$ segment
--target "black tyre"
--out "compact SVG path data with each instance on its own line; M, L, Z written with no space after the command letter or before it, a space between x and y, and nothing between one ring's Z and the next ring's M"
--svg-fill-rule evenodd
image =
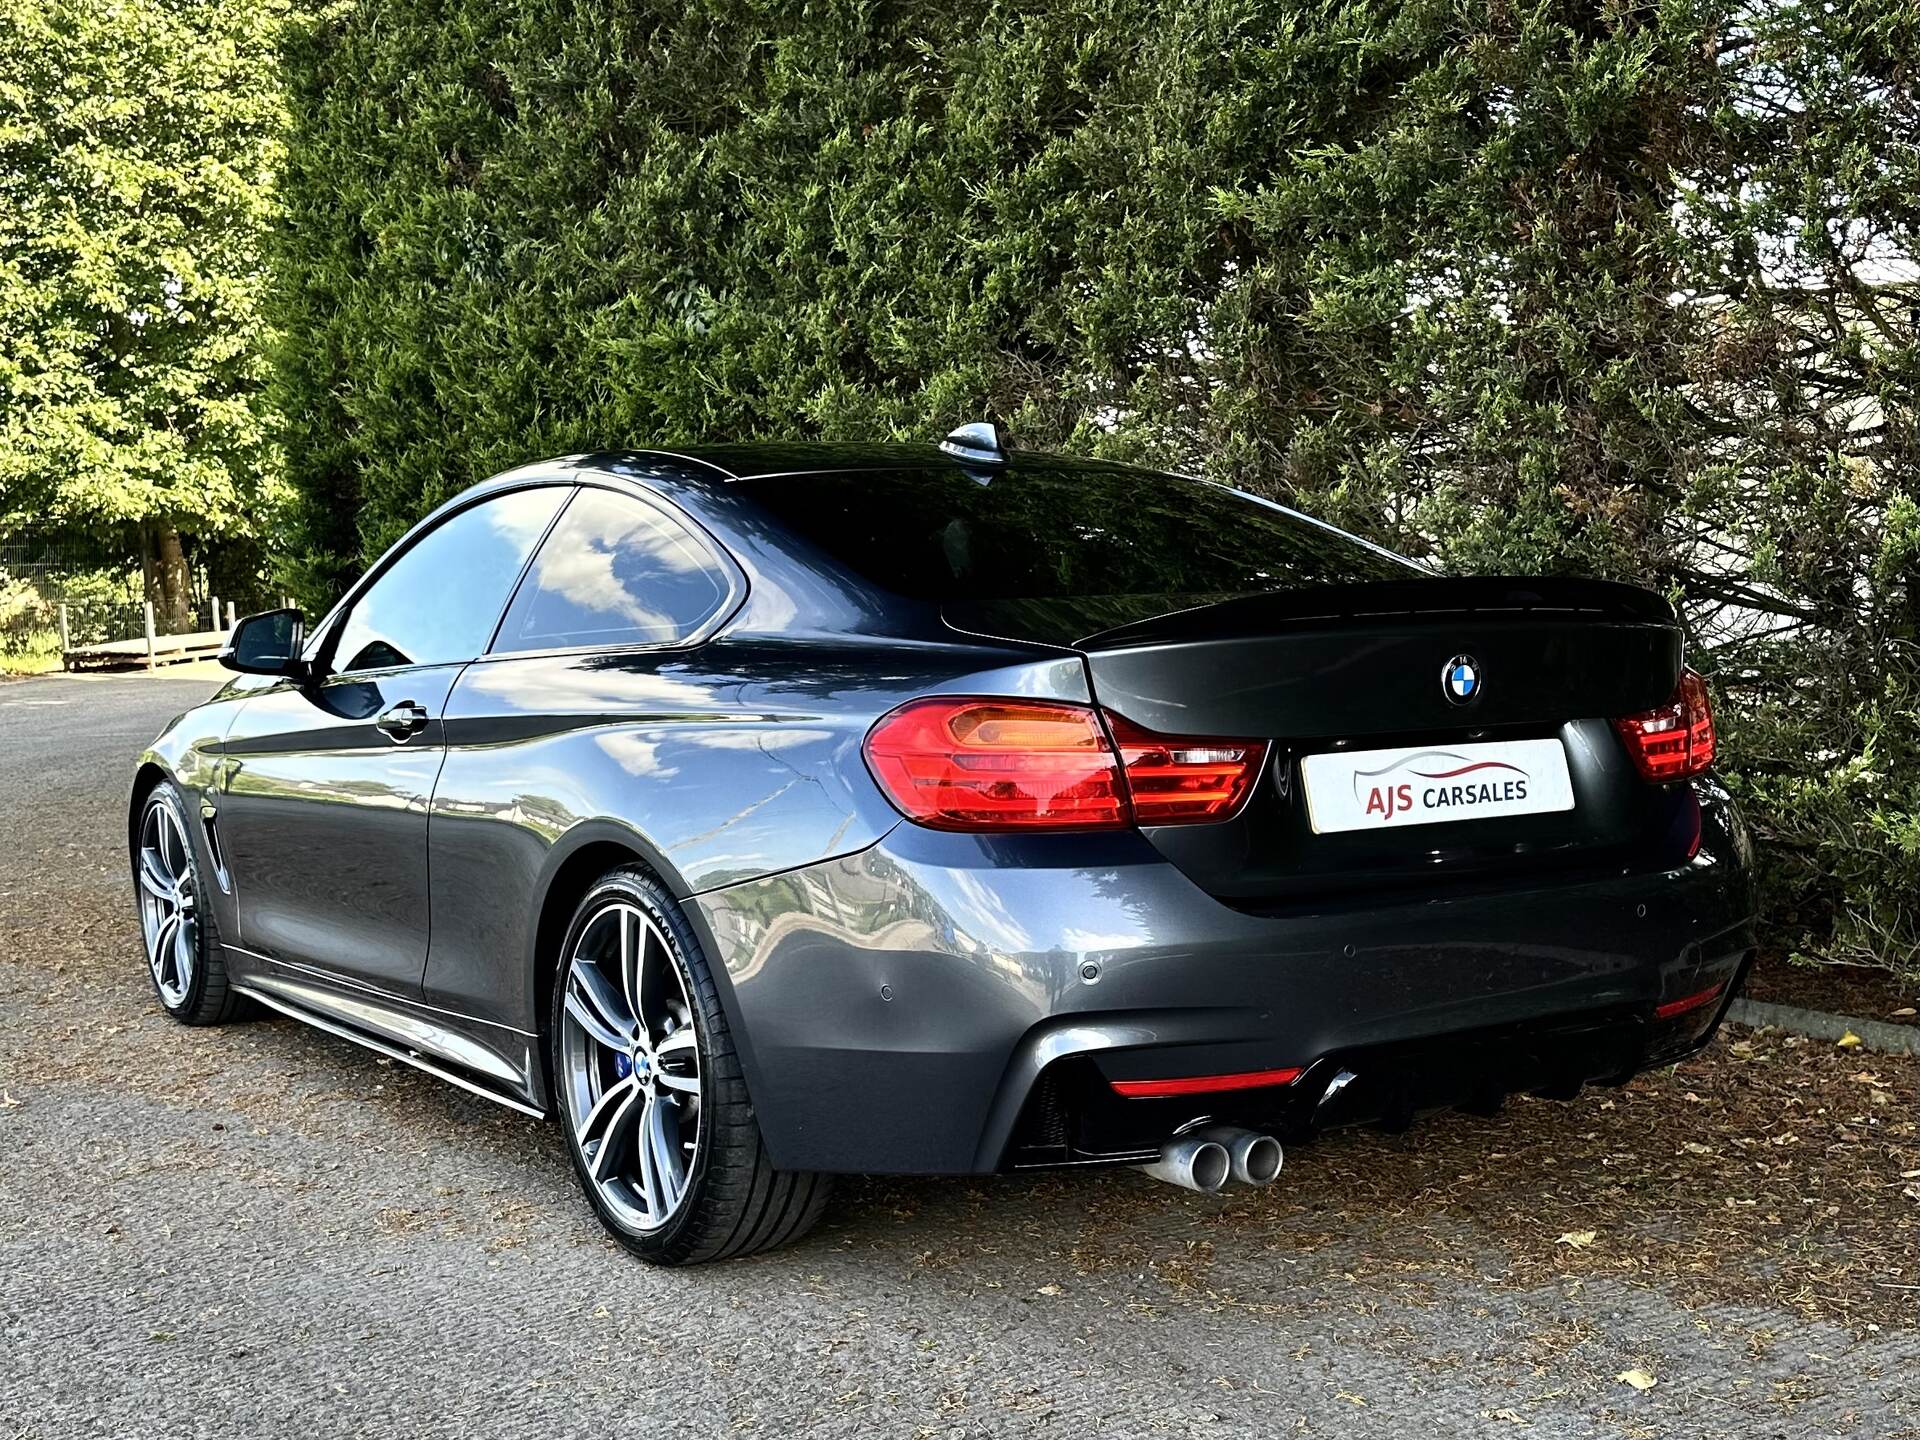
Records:
M132 858L135 891L149 976L162 1008L175 1019L190 1025L219 1024L233 1017L240 997L230 987L212 906L207 903L199 853L193 843L189 808L175 784L163 780L150 791L142 805Z
M828 1176L777 1171L769 1162L710 969L692 930L664 887L639 866L607 873L585 896L574 915L556 969L548 1039L556 1107L583 1190L608 1231L633 1252L654 1264L681 1265L738 1257L790 1243L811 1228L825 1208L832 1182Z

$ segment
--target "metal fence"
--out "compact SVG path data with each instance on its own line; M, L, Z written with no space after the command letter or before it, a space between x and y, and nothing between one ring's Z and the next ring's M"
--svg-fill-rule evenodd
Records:
M78 651L111 647L125 652L117 656L110 650L99 659L149 659L157 652L177 652L181 637L218 635L231 627L232 617L283 603L262 577L247 574L209 554L190 566L190 603L185 616L156 610L146 598L140 561L84 548L14 544L0 544L0 663L53 669Z

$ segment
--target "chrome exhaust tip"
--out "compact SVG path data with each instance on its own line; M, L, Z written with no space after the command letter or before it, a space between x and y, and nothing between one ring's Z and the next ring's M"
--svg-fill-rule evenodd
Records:
M1232 1126L1215 1126L1196 1132L1194 1137L1220 1145L1228 1154L1232 1179L1255 1188L1270 1185L1278 1178L1284 1163L1283 1147L1273 1135Z
M1188 1136L1175 1139L1164 1146L1157 1161L1135 1167L1156 1179L1197 1192L1211 1194L1221 1190L1232 1172L1232 1160L1224 1146L1210 1139Z

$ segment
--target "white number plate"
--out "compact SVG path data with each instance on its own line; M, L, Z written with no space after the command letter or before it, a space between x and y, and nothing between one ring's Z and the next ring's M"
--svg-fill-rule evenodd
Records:
M1563 744L1554 739L1311 754L1302 758L1302 776L1312 826L1316 833L1377 829L1570 810L1574 804Z

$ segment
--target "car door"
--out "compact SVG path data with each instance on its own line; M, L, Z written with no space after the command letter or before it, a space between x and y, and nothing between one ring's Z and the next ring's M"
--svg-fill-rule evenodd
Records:
M428 808L445 749L441 715L456 677L484 649L527 560L569 491L552 484L498 492L440 518L383 560L309 646L310 678L278 684L248 700L227 739L228 773L220 813L221 838L235 884L239 945L257 954L404 995L418 992L429 937Z

